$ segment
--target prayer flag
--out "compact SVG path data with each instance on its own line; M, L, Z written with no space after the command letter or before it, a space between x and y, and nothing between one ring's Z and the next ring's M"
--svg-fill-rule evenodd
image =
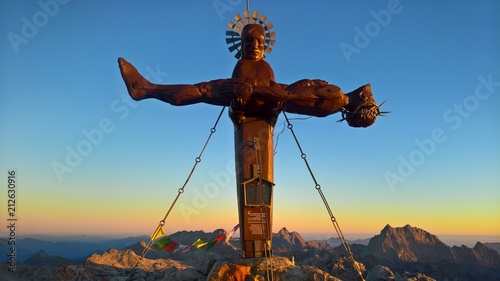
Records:
M185 248L184 248L182 252L185 253L189 251L193 246L191 245L189 246L188 246Z
M196 248L200 248L208 244L209 243L202 241L199 237L191 246Z
M154 244L154 247L158 249L158 250L162 250L164 246L170 242L171 241L169 237L167 236L165 236L161 238Z
M159 229L158 227L152 235L151 234L150 240L153 241L162 236L166 234L165 233L163 229L163 227L159 227Z
M227 234L225 232L223 233L218 236L217 235L216 242L215 244L219 243L225 236Z
M223 233L218 236L217 237L215 240L211 241L207 244L207 251L218 243L225 237L225 233Z
M153 246L159 250L163 250L167 252L172 253L179 245L179 244L171 240L168 236L165 236L161 238L154 244L155 245Z
M171 240L170 241L170 242L164 246L162 250L163 250L169 253L173 253L179 246L179 244Z
M215 245L216 241L214 240L207 243L207 251L213 247Z
M200 248L208 244L209 243L202 241L199 237L197 240L183 250L183 254L184 253L188 252L191 248Z
M226 234L226 237L225 242L227 243L228 241L231 237L239 228L239 224L237 224L233 229Z
M189 246L181 244L173 251L173 253L177 252L181 250L183 250L183 253L185 249L189 247Z

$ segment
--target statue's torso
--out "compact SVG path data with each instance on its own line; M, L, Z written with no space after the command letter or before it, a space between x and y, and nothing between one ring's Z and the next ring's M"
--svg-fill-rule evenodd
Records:
M265 86L269 86L269 81L275 81L274 73L270 65L266 61L262 60L254 61L255 60L240 59L236 65L233 71L232 78L240 78L247 79L253 85Z
M243 79L247 83L253 86L260 86L269 87L271 82L275 81L274 73L270 65L265 60L256 60L240 59L237 63L233 71L232 78ZM234 111L238 111L238 114L242 114L246 117L257 117L265 119L273 126L276 118L279 113L274 110L276 103L271 101L267 102L261 99L250 98L245 104L233 104L232 109Z

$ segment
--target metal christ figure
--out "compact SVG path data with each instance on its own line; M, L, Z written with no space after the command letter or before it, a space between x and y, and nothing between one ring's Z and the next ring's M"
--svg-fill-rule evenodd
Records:
M229 115L234 125L235 135L235 150L241 248L244 257L263 257L271 247L272 213L272 194L274 175L273 131L279 114L283 111L287 112L321 117L340 112L349 125L355 127L366 127L372 125L380 112L371 92L370 84L365 85L347 94L343 93L339 87L320 80L301 80L289 85L276 83L272 67L263 59L266 39L266 29L259 23L247 23L241 31L241 56L236 65L230 79L221 79L190 85L161 85L150 83L129 63L122 58L118 59L121 72L129 93L134 100L153 98L178 106L199 103L230 107Z

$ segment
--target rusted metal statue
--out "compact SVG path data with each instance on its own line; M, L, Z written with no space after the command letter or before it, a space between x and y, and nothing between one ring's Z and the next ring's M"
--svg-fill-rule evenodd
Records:
M234 125L237 189L239 212L241 248L244 257L263 257L271 248L272 214L272 194L274 175L273 131L279 114L283 111L293 113L322 117L342 111L343 120L353 127L366 127L372 125L380 112L371 92L370 84L365 85L347 94L343 93L339 87L320 80L301 80L289 85L276 83L272 67L263 59L268 32L265 26L257 22L245 24L241 32L241 59L236 63L231 79L222 79L190 85L160 85L151 83L141 76L133 66L122 58L118 59L121 72L129 93L134 100L153 98L178 106L199 103L230 107L229 115Z

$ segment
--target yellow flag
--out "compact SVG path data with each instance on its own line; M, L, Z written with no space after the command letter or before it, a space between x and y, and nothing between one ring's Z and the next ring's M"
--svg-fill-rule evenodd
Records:
M202 239L198 239L190 246L192 246L196 248L200 248L206 245L207 243L208 245L208 243L201 240Z
M160 228L157 228L155 232L151 235L150 240L151 238L151 241L155 240L160 237L164 235L165 235L165 233L162 227L158 227Z

